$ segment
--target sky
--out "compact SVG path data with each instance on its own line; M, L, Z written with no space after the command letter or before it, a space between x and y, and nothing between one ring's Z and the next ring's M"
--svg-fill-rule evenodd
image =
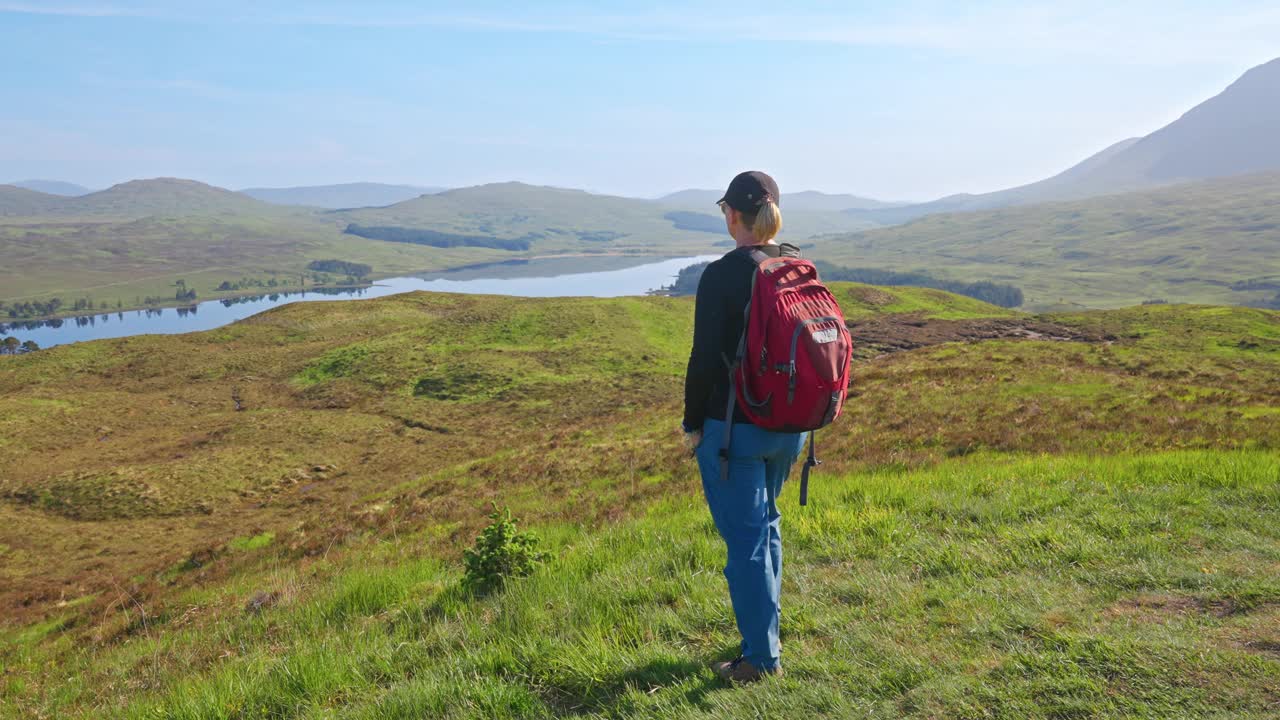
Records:
M240 2L0 0L0 182L32 178L64 180L98 188L138 177L187 177L230 188L370 181L453 187L512 180L648 198L687 187L717 188L742 169L765 169L785 192L812 189L894 200L925 200L953 193L993 191L1047 177L1120 140L1150 133L1221 90L1248 69L1280 55L1280 2L915 2L625 2L545 0L541 2Z

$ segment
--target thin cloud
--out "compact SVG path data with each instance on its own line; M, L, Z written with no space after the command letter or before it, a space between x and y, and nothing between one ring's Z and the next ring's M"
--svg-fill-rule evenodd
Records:
M1274 38L1280 37L1280 8L1273 3L1252 3L1232 8L1205 6L1194 7L1145 2L1122 6L1101 2L990 5L977 10L900 7L886 17L871 19L863 16L802 13L727 16L702 10L661 8L630 14L581 13L557 15L553 7L541 7L537 17L404 11L364 7L357 13L290 12L255 6L147 4L107 5L0 2L0 12L89 18L136 17L182 22L257 25L347 27L355 29L426 28L475 32L576 35L637 42L691 42L731 44L743 41L796 43L937 51L979 57L1007 57L1012 61L1052 58L1098 59L1160 65L1194 62L1237 63L1263 61L1276 52Z

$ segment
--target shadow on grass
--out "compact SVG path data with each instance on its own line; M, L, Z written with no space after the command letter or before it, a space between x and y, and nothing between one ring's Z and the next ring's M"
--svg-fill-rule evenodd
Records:
M705 710L711 707L706 700L707 695L718 690L730 689L707 671L710 663L684 659L661 659L652 661L607 678L603 683L586 692L581 689L551 686L544 698L558 717L575 717L607 712L646 709L633 706L627 695L633 691L652 694L669 687L678 688L680 693L666 696L666 701L682 703Z

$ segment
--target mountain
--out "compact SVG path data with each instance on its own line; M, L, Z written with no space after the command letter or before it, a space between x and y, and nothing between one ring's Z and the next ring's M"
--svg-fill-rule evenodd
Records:
M380 207L443 191L446 188L361 182L343 184L278 188L248 188L239 191L256 199L273 204L306 206L330 209Z
M60 214L67 214L136 217L155 215L200 215L226 213L255 213L271 210L266 204L235 192L196 181L176 178L158 178L128 181L98 192L65 201L55 210Z
M812 246L811 255L840 265L902 271L921 270L950 280L1008 282L1023 289L1029 309L1044 309L1066 301L1079 306L1115 307L1155 300L1225 304L1261 304L1280 294L1280 173L1212 179L1149 190L1064 202L1044 203L961 213L934 214L900 225L851 235L826 237Z
M893 224L935 213L969 211L1049 201L1072 200L1220 177L1280 171L1280 78L1280 58L1251 69L1221 93L1195 107L1174 122L1145 137L1126 140L1112 146L1057 176L1035 183L993 193L949 196L932 202L889 209L851 210L849 214L878 223Z
M43 219L134 219L155 215L190 216L233 213L278 215L284 210L234 192L195 181L175 178L159 178L125 182L100 191L74 197L45 193L7 185L0 186L0 216L39 216Z
M1105 165L1114 157L1139 142L1141 138L1131 138L1112 145L1063 172L1046 180L1002 191L982 194L957 194L926 203L859 210L855 209L847 210L847 214L883 225L894 225L932 214L955 212L965 212L1076 197L1074 189L1081 180L1097 169Z
M48 194L66 196L80 196L93 192L90 189L76 184L62 181L33 179L15 182L11 185Z
M783 210L806 210L835 212L847 210L864 210L894 207L902 204L887 202L846 194L829 194L816 191L803 191L795 193L783 193L781 206ZM716 201L723 196L723 191L704 189L685 189L657 198L657 202L667 205L704 210L714 207Z

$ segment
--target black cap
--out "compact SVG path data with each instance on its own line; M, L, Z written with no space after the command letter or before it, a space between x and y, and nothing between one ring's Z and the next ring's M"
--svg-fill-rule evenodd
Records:
M725 194L717 203L723 202L739 212L754 213L768 200L780 205L780 194L776 182L766 173L759 171L748 171L739 174L732 180Z

